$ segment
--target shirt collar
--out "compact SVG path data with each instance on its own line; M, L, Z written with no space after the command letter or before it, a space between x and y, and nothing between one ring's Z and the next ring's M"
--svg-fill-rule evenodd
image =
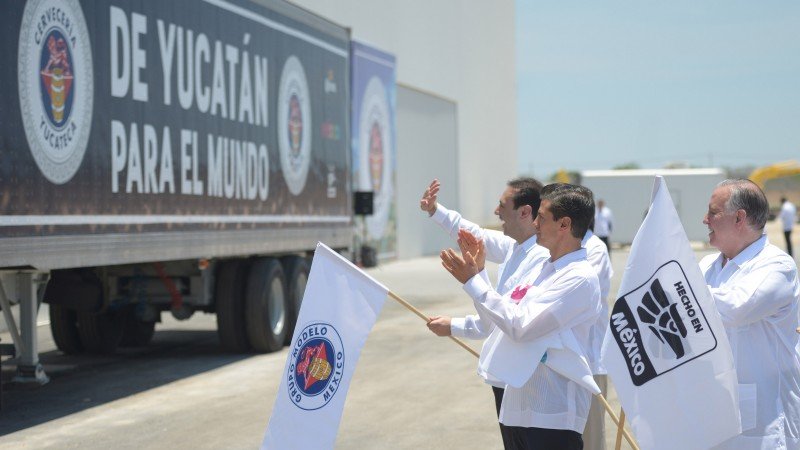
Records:
M757 240L751 244L743 250L737 255L729 261L735 263L739 267L754 257L766 246L768 242L766 234L764 234Z
M514 249L515 251L518 247L522 247L522 248L526 253L528 252L537 245L537 235L535 234L527 240L522 243L523 244L515 243L515 247Z
M555 270L558 271L562 269L571 263L576 261L585 260L587 257L587 253L585 248L579 248L579 249L569 253L552 262Z
M769 242L766 234L762 234L756 241L744 248L740 253L727 261L723 267L722 263L725 259L725 254L724 256L721 251L717 258L715 264L721 268L728 267L728 264L732 263L736 265L736 267L742 267L743 264L752 259L762 250L766 247Z
M585 247L588 241L593 235L593 234L592 230L587 230L587 231L581 242L581 247Z

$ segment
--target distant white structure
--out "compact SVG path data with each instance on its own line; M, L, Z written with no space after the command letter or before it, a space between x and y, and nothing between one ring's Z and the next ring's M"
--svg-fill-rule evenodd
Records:
M500 223L493 213L506 182L518 175L515 49L515 5L513 1L484 2L408 0L404 1L378 0L290 0L296 4L352 30L352 38L394 55L397 61L397 141L396 186L397 253L400 259L437 253L444 247L453 246L453 242L436 228L418 208L419 199L426 186L435 176L443 183L440 201L480 225L496 225Z
M603 199L613 212L615 220L610 242L626 244L630 244L636 234L649 206L654 178L657 174L664 177L674 204L690 241L707 241L708 228L701 222L707 210L710 195L716 184L725 179L722 169L706 169L607 170L591 170L581 172L582 184L594 192L595 200Z

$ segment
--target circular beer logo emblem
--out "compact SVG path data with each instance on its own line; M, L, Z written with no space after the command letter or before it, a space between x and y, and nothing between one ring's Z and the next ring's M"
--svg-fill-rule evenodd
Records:
M341 382L344 365L344 347L338 333L332 325L325 323L314 323L305 327L299 334L292 347L292 351L287 373L287 386L289 397L295 405L304 410L314 410L324 407L335 395Z
M308 86L304 70L300 61L296 56L291 56L287 60L283 68L280 80L278 103L278 133L281 168L290 192L294 195L299 195L304 189L311 159L311 110Z
M81 7L77 0L30 0L25 7L21 25L18 50L18 85L23 125L29 146L38 167L46 178L56 184L63 184L70 180L79 168L85 153L91 129L94 87L92 57L88 31Z
M388 219L393 192L392 181L392 147L389 111L386 89L379 78L374 77L368 82L361 105L359 123L359 178L358 182L359 190L374 192L374 214L366 218L367 230L370 239L382 239Z

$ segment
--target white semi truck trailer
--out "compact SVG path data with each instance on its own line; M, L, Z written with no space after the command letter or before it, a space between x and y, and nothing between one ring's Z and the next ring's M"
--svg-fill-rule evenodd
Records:
M67 354L114 351L119 345L146 345L164 312L186 320L195 312L216 313L221 346L233 352L274 352L290 339L309 268L309 258L318 240L340 250L351 248L353 233L349 140L349 31L284 1L250 0L181 0L132 2L117 0L19 0L4 4L0 30L3 62L0 72L0 307L11 332L18 361L17 380L43 383L48 380L38 360L36 318L40 303L49 303L50 327L57 347ZM10 314L19 304L19 322Z

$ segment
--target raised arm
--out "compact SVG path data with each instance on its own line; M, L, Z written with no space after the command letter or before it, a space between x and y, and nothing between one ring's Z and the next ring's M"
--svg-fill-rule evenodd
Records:
M790 305L800 297L800 289L797 278L797 272L790 266L779 261L765 262L765 267L760 268L741 278L732 286L728 287L710 288L718 310L724 322L732 326L740 326L772 317L779 319L791 310Z
M546 336L563 329L570 328L584 321L593 319L600 311L599 299L600 295L599 286L590 282L585 278L568 276L560 282L550 286L545 290L534 286L530 287L518 304L511 297L512 293L502 296L495 291L480 277L473 277L464 286L465 291L473 298L475 306L481 315L489 319L514 341L532 341Z
M439 180L433 180L424 192L420 200L420 209L428 213L432 220L440 226L455 242L458 238L458 233L461 228L468 230L479 238L483 239L486 246L486 255L488 260L497 263L503 262L509 251L513 248L515 241L501 232L494 230L487 230L472 222L462 217L460 213L446 208L438 202L438 194L441 188Z
M443 267L464 285L464 290L472 297L477 311L482 320L490 321L514 341L529 341L538 339L560 330L593 318L600 312L600 289L593 269L571 271L562 276L544 289L530 285L521 295L522 290L516 289L504 296L496 292L489 283L482 262L483 241L476 239L472 240L463 232L459 241L461 256L451 249L443 250L440 255Z
M433 216L437 208L438 202L438 193L441 185L438 179L434 179L426 189L424 192L420 201L420 206L421 210L427 212L429 216Z
M428 327L433 333L439 336L450 336L463 337L471 339L483 339L489 336L495 325L491 321L476 315L470 315L463 318L452 318L448 316L434 316L429 318ZM458 279L466 279L474 275L480 267L484 265L484 257L480 241L466 231L462 229L458 243L463 255L468 254L467 258L475 269L467 269L463 272L456 273L455 265L464 269L468 265L463 256L459 257L453 250L449 249L441 252L442 266ZM480 271L481 275L488 284L488 277L485 271Z

